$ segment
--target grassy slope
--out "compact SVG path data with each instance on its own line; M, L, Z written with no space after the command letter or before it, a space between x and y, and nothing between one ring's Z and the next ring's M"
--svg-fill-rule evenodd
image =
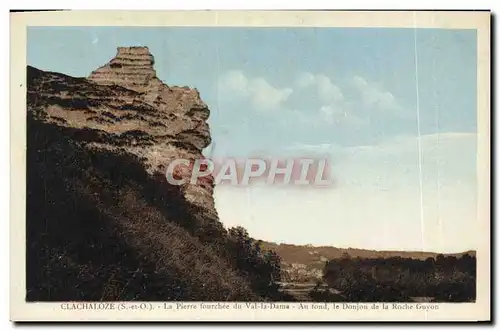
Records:
M250 288L248 282L225 260L221 259L213 248L201 242L193 233L189 208L176 190L166 187L162 182L148 176L137 159L131 155L87 150L71 137L70 130L28 118L27 183L27 301L50 300L254 300L259 298Z

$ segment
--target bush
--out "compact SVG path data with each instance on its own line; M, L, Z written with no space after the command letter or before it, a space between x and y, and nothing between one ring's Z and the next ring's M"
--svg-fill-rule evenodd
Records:
M348 256L327 262L324 269L324 280L332 288L341 291L349 301L411 301L411 297L432 297L435 301L448 302L459 302L474 301L476 296L476 259L468 254L464 254L460 259L450 256L438 255L435 261L431 258L423 260L395 258L381 259L352 259Z

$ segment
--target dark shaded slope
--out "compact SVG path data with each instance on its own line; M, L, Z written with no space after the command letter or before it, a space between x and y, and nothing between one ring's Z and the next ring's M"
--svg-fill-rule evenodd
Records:
M251 300L259 297L250 290L247 282L242 278L208 246L204 245L179 224L189 226L190 217L187 208L174 190L165 190L163 201L169 208L158 208L146 193L160 191L162 183L158 183L149 177L135 157L125 154L115 154L105 151L90 151L81 147L78 142L68 139L64 128L34 120L29 116L28 120L27 177L27 300L186 300Z
M241 228L226 230L218 219L213 202L212 187L198 186L170 186L162 172L167 161L177 157L202 158L200 146L208 144L211 138L205 122L210 112L200 99L197 91L186 88L168 88L162 98L150 103L150 95L114 85L98 85L88 80L28 67L27 82L27 299L31 301L82 300L285 300L277 284L280 278L280 256L264 249Z

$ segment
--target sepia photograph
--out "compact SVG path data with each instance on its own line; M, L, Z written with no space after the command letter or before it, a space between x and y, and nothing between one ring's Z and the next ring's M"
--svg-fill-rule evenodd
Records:
M12 153L20 153L16 184L18 219L10 219L19 245L16 296L20 305L49 305L52 319L58 314L93 319L92 312L147 316L169 320L190 312L205 316L238 310L244 320L257 319L257 311L265 311L266 320L291 318L297 312L303 320L330 320L349 312L347 319L377 319L380 312L417 320L441 312L452 320L462 318L455 310L468 303L463 319L489 319L490 246L489 219L489 13L385 12L389 24L376 26L385 13L317 13L281 13L286 22L281 25L275 13L246 13L247 20L221 13L212 25L213 12L187 13L163 26L160 18L141 25L146 16L116 13L104 24L104 12L91 25L73 20L77 13L11 13L19 21L18 76L11 84L19 100L10 112L26 131L12 132ZM343 15L350 24L323 24ZM26 307L15 316L30 315ZM248 23L251 16L262 25Z

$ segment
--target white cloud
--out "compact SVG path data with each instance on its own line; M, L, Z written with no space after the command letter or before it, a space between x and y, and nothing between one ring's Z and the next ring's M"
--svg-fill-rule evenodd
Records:
M298 77L296 81L296 85L301 88L304 88L314 84L315 80L315 76L308 72L304 72L306 73L301 73Z
M342 101L344 98L340 88L337 85L333 84L331 80L327 76L323 75L316 75L315 79L318 90L319 97L325 104Z
M368 82L365 78L359 76L355 76L352 80L354 87L358 90L361 95L364 105L369 107L373 107L377 110L392 112L396 112L402 110L402 108L392 93L385 91L379 86L376 84Z
M340 86L334 83L331 78L323 74L315 74L308 72L304 72L299 75L295 81L295 86L300 89L304 98L314 100L315 97L320 105L317 112L313 116L318 124L335 125L344 125L359 129L366 127L369 123L369 115L363 109L373 110L377 112L377 116L387 116L404 117L406 113L393 94L374 83L369 82L364 78L360 76L356 76L352 78L351 85L347 84ZM344 90L352 90L353 86L360 96L351 97L347 99L344 95ZM314 91L315 95L310 95L311 91Z
M326 156L330 158L333 156L337 157L338 155L342 155L344 152L344 147L340 145L327 143L319 144L312 144L296 143L286 149L286 155L289 157L304 157L308 156L313 157L321 157Z
M328 104L336 102L341 102L344 98L340 87L333 83L330 78L322 74L318 74L314 75L308 72L300 74L296 80L296 85L301 88L305 88L313 85L316 89L321 102L324 104Z
M249 93L248 88L249 82L246 76L240 71L230 71L223 75L220 80L220 84L225 88L229 88L240 93L245 94L245 95Z
M227 97L234 97L243 98L243 102L250 102L256 110L262 111L279 109L288 111L291 116L294 112L284 105L294 93L300 94L300 98L317 109L312 112L303 112L304 121L315 125L348 126L354 129L361 129L367 127L369 123L367 115L358 112L360 101L363 105L379 111L379 115L385 114L391 116L397 116L401 114L402 108L391 93L382 89L375 84L370 83L362 77L356 75L352 81L354 86L361 94L361 98L357 99L347 100L344 95L343 90L340 86L333 82L331 78L323 74L315 74L308 72L301 73L295 80L295 90L290 87L276 87L263 77L250 77L240 70L231 70L222 75L219 80L219 89L229 92L223 94Z
M256 105L265 108L275 108L281 105L293 92L291 88L287 88L281 89L274 87L263 78L255 78L257 79L250 80L248 85L248 89L253 96L253 100Z
M333 125L348 125L353 128L359 129L363 127L368 123L367 120L360 117L350 111L348 111L346 106L341 104L335 105L328 105L322 106L319 110L319 116L318 120L326 124Z
M228 89L232 92L236 93L241 97L250 99L257 110L262 110L277 109L289 98L293 91L291 88L278 88L272 85L262 77L254 78L248 78L242 71L234 70L223 74L219 81L219 87L224 90Z
M478 136L474 133L461 133L449 132L443 133L430 134L419 136L409 135L399 136L383 141L375 145L367 145L347 147L341 147L336 144L300 144L290 147L298 152L307 151L330 154L336 158L340 158L348 165L341 173L357 169L371 169L366 166L375 160L375 164L383 164L388 177L395 178L400 169L407 179L409 175L417 175L419 162L421 161L423 174L428 179L432 177L437 180L436 176L440 175L440 181L451 179L455 180L474 179L476 163L475 153ZM365 172L366 176L370 176L369 172ZM368 178L363 179L367 182Z
M311 121L318 125L345 125L359 129L365 125L367 121L361 118L351 111L349 106L345 99L341 89L338 85L334 84L330 78L322 74L314 74L307 72L303 72L296 78L295 85L303 90L301 92L304 97L311 100L317 99L320 105L319 109L311 116ZM315 96L307 95L309 87L314 87Z
M377 249L422 250L445 252L458 252L478 247L477 231L476 182L475 178L476 134L446 133L437 135L427 135L419 138L407 136L377 145L345 148L327 144L294 146L299 150L316 151L322 154L329 152L332 156L333 173L338 185L332 189L302 189L266 187L234 188L226 186L216 187L216 203L221 220L228 225L243 225L251 235L260 239L299 244L308 244ZM420 177L418 152L418 140L420 139L422 168Z
M339 108L329 105L327 106L322 106L319 111L325 118L331 118L346 117L347 115L346 111L344 111Z
M354 129L360 129L364 127L368 124L367 120L362 118L352 111L352 108L347 100L345 100L342 90L338 85L334 84L330 78L322 74L314 74L307 72L303 72L296 78L295 85L302 89L301 94L304 98L312 100L317 99L320 105L316 112L310 115L311 121L314 125L344 126L348 126ZM314 87L314 92L316 95L312 96L309 94L311 90L305 88Z
M476 165L475 155L476 145L476 135L468 133L445 133L419 136L404 136L381 143L377 145L353 147L346 149L349 166L341 171L357 171L353 168L365 169L363 179L365 183L370 183L373 177L364 165L375 160L375 164L384 165L384 185L398 185L404 181L407 186L419 185L420 173L424 182L434 186L438 181L440 185L455 185L458 181L463 182L467 180L474 181ZM382 169L374 169L378 171Z
M339 149L343 148L339 145L336 145L327 143L319 144L309 144L297 143L297 144L291 147L289 147L289 150L302 151L308 151L322 153L326 152L331 153L333 149Z

